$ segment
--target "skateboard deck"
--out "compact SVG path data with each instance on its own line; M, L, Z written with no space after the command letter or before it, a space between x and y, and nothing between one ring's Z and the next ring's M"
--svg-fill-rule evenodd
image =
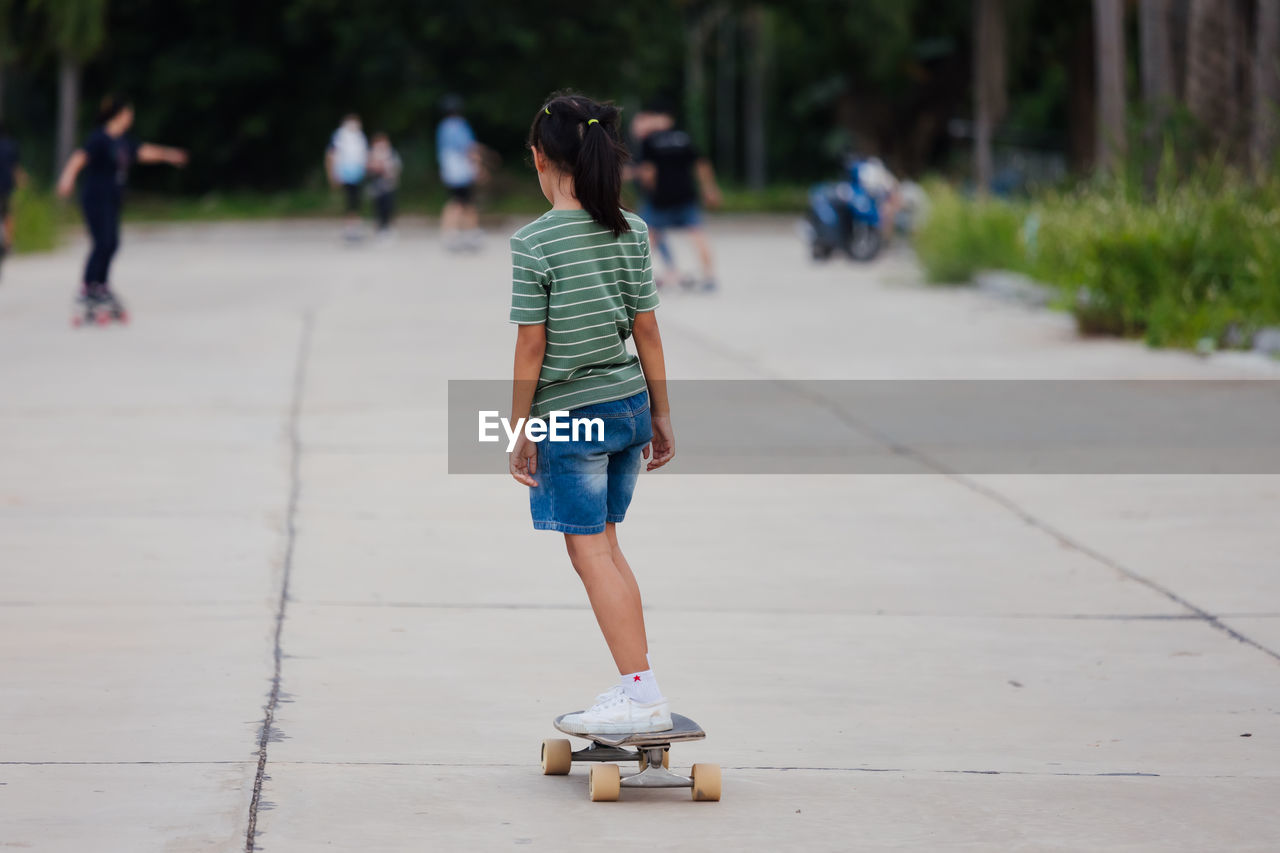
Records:
M567 731L560 725L566 714L556 718L553 724L561 732L590 741L589 747L575 751L568 739L548 739L543 741L541 763L544 775L568 775L574 762L593 762L589 775L589 796L592 801L617 801L622 787L651 788L683 787L691 789L692 799L699 801L716 801L720 800L721 776L719 765L695 763L687 776L671 772L669 754L672 743L703 740L707 734L695 721L682 715L672 714L673 728L660 732L601 734L580 734ZM639 762L640 771L623 776L616 762Z
M561 728L561 722L567 713L556 718L553 724L557 730L567 734L589 740L602 745L614 747L633 746L637 747L661 745L684 741L705 739L705 733L699 725L689 718L678 714L672 714L673 729L659 732L608 734L580 734Z

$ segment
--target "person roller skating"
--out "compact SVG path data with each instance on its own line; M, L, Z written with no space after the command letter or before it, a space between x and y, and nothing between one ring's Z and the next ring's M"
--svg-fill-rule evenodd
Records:
M120 244L120 218L128 172L133 163L165 163L180 167L187 163L187 153L181 149L147 143L140 143L128 134L134 119L134 108L128 100L109 95L102 101L96 125L82 147L73 152L62 172L57 187L59 196L67 199L74 192L77 178L83 171L84 179L81 190L81 206L91 241L91 248L86 264L81 291L76 300L72 323L77 326L90 323L126 322L128 315L122 303L112 291L109 281L110 266Z

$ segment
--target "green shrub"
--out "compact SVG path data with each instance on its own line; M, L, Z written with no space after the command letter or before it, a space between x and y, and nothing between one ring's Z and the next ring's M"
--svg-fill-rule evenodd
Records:
M937 283L962 283L971 281L975 272L984 269L1020 269L1024 266L1025 251L1021 235L1026 211L1005 201L968 199L944 184L935 183L928 188L930 203L927 215L915 234L913 241L928 280Z
M13 197L12 208L14 219L14 248L16 252L31 252L52 250L56 246L58 235L58 214L55 200L50 196L28 187L17 189Z
M1194 347L1206 337L1223 346L1244 346L1259 327L1280 324L1280 176L1260 186L1210 165L1193 178L1178 184L1164 180L1149 199L1126 184L1087 184L1073 192L1040 194L1026 209L990 201L970 201L945 188L931 188L931 214L915 244L929 280L967 280L974 270L1000 262L1060 288L1083 333L1140 336L1154 346ZM1020 217L1034 224L1032 239L1018 241Z

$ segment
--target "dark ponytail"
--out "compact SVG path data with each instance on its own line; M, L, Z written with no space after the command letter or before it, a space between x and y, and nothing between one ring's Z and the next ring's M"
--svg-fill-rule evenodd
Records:
M597 102L580 94L556 93L536 114L531 126L528 144L539 149L543 156L572 177L577 200L596 222L611 230L615 236L632 229L621 209L622 168L629 155L620 138L618 129L620 112L613 104Z

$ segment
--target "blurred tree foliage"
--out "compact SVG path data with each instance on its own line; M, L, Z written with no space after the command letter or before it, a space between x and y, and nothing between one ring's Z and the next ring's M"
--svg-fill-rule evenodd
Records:
M951 145L967 145L962 126L970 115L972 0L655 0L642 4L569 3L564 0L365 0L359 4L334 0L109 0L105 43L84 66L78 130L83 137L98 98L113 90L136 100L140 136L189 147L193 164L183 172L139 170L138 180L191 191L290 188L320 182L322 150L344 111L360 111L369 130L386 129L404 154L408 183L433 180L433 139L440 98L449 91L463 94L478 135L510 163L519 161L528 120L549 91L566 86L617 100L629 111L657 94L684 98L691 61L707 75L701 123L719 135L706 146L740 169L747 133L742 124L712 123L710 116L760 116L741 107L752 92L748 70L764 68L763 119L769 178L799 180L828 174L849 147L880 155L901 172L916 173L949 163ZM1070 0L1062 3L1007 3L1009 112L1003 130L1057 150L1072 149L1073 126L1090 121L1089 2ZM50 175L59 57L37 0L0 1L0 43L17 47L3 54L5 114L21 135L35 173ZM689 36L712 16L731 23L729 41L718 36L692 51ZM737 100L736 109L717 111L714 97ZM733 62L717 62L721 49L734 50ZM735 76L725 84L714 77L724 68ZM58 0L63 4L104 0Z

